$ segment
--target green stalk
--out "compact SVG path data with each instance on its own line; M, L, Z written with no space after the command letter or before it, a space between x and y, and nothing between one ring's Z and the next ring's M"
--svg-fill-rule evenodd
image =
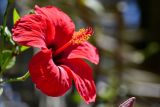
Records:
M0 49L1 47L0 52L1 56L0 54L0 60L2 60L3 56L2 57L2 52L4 48L5 42L5 29L7 22L7 17L9 9L9 1L7 4L6 10L4 16L3 22L3 26L1 32L0 31L2 39L2 43ZM0 72L3 72L2 67L1 69L2 63L0 63ZM0 76L2 76L1 74Z
M5 11L3 23L2 36L2 38L5 32L5 28L7 23L7 17L9 9L9 5L10 3L8 1L7 6L6 11ZM4 39L4 38L3 37L3 39Z
M4 66L2 69L2 65L5 65L2 63L3 57L3 51L5 48L5 42L6 38L5 29L7 25L7 17L9 12L9 8L10 4L11 4L15 1L13 0L8 0L7 6L4 14L3 24L0 34L1 32L2 43L0 49L0 77L2 77L2 75L5 69L4 70ZM10 59L8 60L7 61L5 64L9 63L7 62L10 61ZM11 56L11 58L12 58L12 57Z

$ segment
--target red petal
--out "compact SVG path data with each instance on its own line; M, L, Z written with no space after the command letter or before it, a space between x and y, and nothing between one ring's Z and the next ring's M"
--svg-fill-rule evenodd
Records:
M51 29L51 26L48 27L48 23L50 23L39 15L29 14L31 15L27 15L23 17L18 21L17 21L12 30L13 34L13 40L17 42L22 45L37 47L41 48L45 48L46 46L46 38L45 38L47 33L46 32L50 33L50 35L54 35L54 27L53 29L54 25Z
M55 37L53 42L52 40L52 44L54 47L54 49L56 49L62 46L71 39L75 29L75 25L74 24L68 15L63 12L59 9L53 6L43 7L41 8L37 6L35 6L35 10L36 14L40 15L46 18L52 22L53 26L55 26Z
M77 46L73 46L75 45L69 47L69 48L65 50L62 54L63 57L67 57L67 59L78 58L82 58L86 59L95 64L98 64L99 62L99 57L98 53L97 48L92 45L88 42L84 42L84 43Z
M37 89L38 88L44 93L50 96L59 96L64 94L70 88L72 84L72 80L67 73L63 67L57 66L56 66L52 60L52 53L51 51L46 49L41 51L34 56L33 57L30 62L29 65L29 71L31 75L32 80L36 85Z
M95 84L92 77L92 70L90 66L82 60L80 59L72 59L68 60L69 59L65 60L61 63L63 63L67 66L63 66L68 73L71 73L69 74L73 77L75 84L75 85L80 95L85 101L87 104L91 102L94 102L96 97L96 91Z
M133 107L133 105L135 101L135 97L131 97L133 98L130 98L121 104L119 107Z

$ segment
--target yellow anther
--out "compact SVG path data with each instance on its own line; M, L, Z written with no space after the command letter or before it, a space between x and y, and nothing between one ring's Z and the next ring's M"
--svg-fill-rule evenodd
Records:
M75 44L80 44L88 40L93 33L92 27L91 29L90 27L85 29L84 28L79 30L78 32L75 32L72 38L72 43Z

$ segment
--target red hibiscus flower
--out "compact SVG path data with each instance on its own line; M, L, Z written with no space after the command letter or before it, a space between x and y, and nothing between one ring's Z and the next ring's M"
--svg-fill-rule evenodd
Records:
M92 76L92 68L82 59L86 59L93 63L98 64L99 60L99 57L97 53L97 49L88 42L86 40L91 36L93 32L91 28L81 29L77 32L75 30L75 26L71 19L63 12L57 8L52 6L44 7L41 8L35 5L35 13L27 15L23 17L18 21L17 21L12 30L13 34L13 40L17 42L18 44L28 46L37 47L41 49L37 54L33 56L33 57L29 63L29 70L32 80L35 84L38 89L39 89L44 93L50 96L58 96L63 95L66 91L70 89L72 84L72 80L74 80L74 83L81 97L88 103L95 101L96 94L96 90L94 82Z

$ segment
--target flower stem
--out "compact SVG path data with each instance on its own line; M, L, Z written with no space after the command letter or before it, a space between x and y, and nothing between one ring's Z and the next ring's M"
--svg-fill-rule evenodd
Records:
M8 1L7 5L4 15L3 23L2 36L2 38L5 34L5 28L7 24L7 18L9 10L9 7L10 3ZM4 39L4 38L3 37L3 39Z
M1 26L0 30L1 40L2 38L1 42L2 41L0 49L0 55L1 53L0 58L1 61L0 62L0 72L2 72L3 71L1 67L2 67L2 58L3 58L2 54L3 56L2 52L4 48L5 42L5 29L7 22L7 17L9 9L9 3L8 1L7 6L4 14L3 25L4 26ZM0 76L1 76L1 75L0 74Z
M7 80L4 80L0 81L0 84L5 83L9 83L13 82L24 81L30 76L29 72L28 72L23 75L23 76L15 78L11 78Z

